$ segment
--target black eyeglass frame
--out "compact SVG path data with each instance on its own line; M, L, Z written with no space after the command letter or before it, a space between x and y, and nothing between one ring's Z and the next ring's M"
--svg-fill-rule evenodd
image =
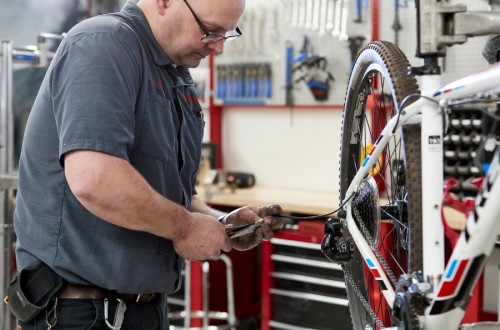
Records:
M237 26L235 30L237 34L234 35L224 36L211 32L205 27L201 21L197 16L187 1L188 0L184 0L185 3L192 14L195 20L205 35L201 38L201 41L207 43L213 43L217 42L221 40L224 40L224 42L231 41L235 39L241 37L242 33L238 26Z

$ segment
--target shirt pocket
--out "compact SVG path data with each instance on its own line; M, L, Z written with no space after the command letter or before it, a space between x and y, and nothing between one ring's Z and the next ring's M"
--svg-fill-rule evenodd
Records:
M173 116L174 106L167 100L153 95L148 101L143 123L141 139L139 143L139 149L143 155L165 162L175 162L177 153L177 143L176 130Z

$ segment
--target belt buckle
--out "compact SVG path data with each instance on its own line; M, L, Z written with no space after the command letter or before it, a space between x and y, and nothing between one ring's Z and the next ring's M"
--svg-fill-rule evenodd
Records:
M136 301L137 302L144 302L146 303L151 302L155 295L154 293L152 294L137 294Z

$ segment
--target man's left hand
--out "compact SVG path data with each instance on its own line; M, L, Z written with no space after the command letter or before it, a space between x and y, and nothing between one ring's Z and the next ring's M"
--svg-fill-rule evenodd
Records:
M231 240L233 248L241 251L250 249L260 244L264 240L270 240L273 234L273 230L280 228L282 225L282 220L280 216L282 212L282 209L280 205L270 205L262 207L246 206L235 210L226 215L225 219L226 225L231 225L236 226L254 223L262 219L265 221L254 233L238 237Z

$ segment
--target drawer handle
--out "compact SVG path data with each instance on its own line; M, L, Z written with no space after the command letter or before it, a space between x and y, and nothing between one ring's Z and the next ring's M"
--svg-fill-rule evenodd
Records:
M293 298L297 298L315 301L327 303L331 304L344 306L348 306L348 300L346 299L331 297L314 294L298 292L271 288L270 290L271 294L279 295Z
M330 269L337 270L341 270L341 266L338 264L326 261L320 261L307 259L303 257L294 257L283 255L277 254L273 254L272 253L271 258L273 261L284 262L303 265L309 266L313 266L317 267Z
M300 247L310 249L317 250L321 251L321 244L305 242L289 240L285 239L275 238L271 238L270 242L273 244L280 245L296 247Z
M317 330L313 328L308 328L289 324L271 320L269 322L269 326L273 328L289 330Z
M291 280L301 282L326 286L346 289L345 282L320 278L309 276L295 274L280 272L272 272L271 275L275 278Z

